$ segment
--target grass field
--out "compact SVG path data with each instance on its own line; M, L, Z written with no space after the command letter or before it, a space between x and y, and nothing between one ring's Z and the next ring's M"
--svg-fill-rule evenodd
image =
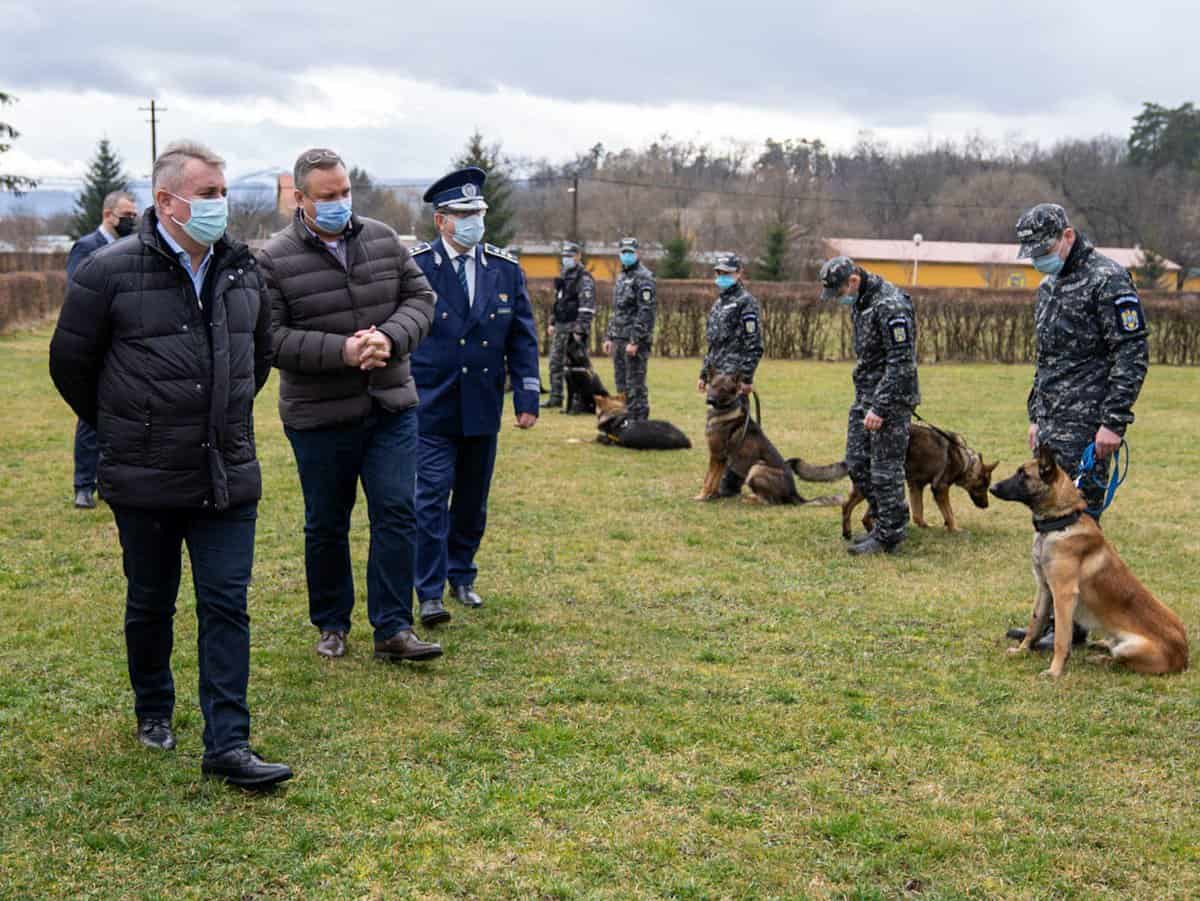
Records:
M1157 679L1101 670L1076 657L1059 683L1038 678L1046 659L1006 657L1003 629L1026 619L1031 591L1028 512L1012 504L976 511L956 488L953 499L965 532L914 531L901 556L857 561L844 554L835 510L692 503L705 464L704 450L643 455L592 444L589 420L548 413L531 433L504 430L478 587L489 603L439 631L447 655L424 667L373 662L364 608L365 510L354 516L360 596L348 658L330 663L313 654L302 567L302 503L292 458L275 413L275 378L260 397L257 422L265 479L251 598L253 740L266 756L291 763L298 778L273 796L252 797L199 779L202 725L196 703L195 623L190 586L181 595L175 659L179 749L155 755L136 744L122 638L123 580L111 514L70 509L72 418L47 380L45 331L0 339L0 383L4 385L0 485L0 897L128 898L677 897L1102 897L1183 898L1200 896L1200 712L1197 673ZM1198 622L1197 370L1154 368L1137 408L1132 475L1105 524L1127 562L1190 625ZM921 372L925 416L962 433L1007 475L1022 458L1027 367L931 366ZM841 458L850 366L767 361L759 373L766 429L783 451L820 463ZM694 361L651 361L652 413L675 421L699 443L704 429Z

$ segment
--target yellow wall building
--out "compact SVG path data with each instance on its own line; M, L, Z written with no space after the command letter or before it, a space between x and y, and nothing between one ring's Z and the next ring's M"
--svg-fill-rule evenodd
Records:
M828 255L846 255L868 270L900 286L1013 289L1036 288L1043 277L1028 260L1017 260L1018 245L958 242L831 238L825 240ZM1141 248L1122 248L1100 247L1099 251L1128 269L1135 269L1143 264ZM1159 282L1159 290L1174 291L1179 266L1170 260L1164 260L1166 272ZM1192 278L1186 285L1194 283L1200 286L1200 278Z
M561 243L515 243L508 248L517 255L527 278L554 278L561 274ZM586 267L597 281L613 281L620 268L617 247L613 245L585 246Z

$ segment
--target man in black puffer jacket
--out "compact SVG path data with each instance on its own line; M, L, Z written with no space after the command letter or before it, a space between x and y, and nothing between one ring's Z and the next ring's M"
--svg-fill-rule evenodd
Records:
M257 503L262 491L252 420L254 398L269 376L271 355L269 311L262 277L246 246L224 236L227 212L224 160L195 142L175 142L154 162L154 206L145 212L140 232L117 241L85 260L70 283L50 349L50 369L55 385L79 418L97 428L101 457L98 483L116 518L127 581L125 636L140 742L165 751L175 747L172 718L175 696L170 661L183 543L187 545L193 573L199 629L199 701L205 718L203 772L247 788L264 788L292 777L288 766L266 763L250 750L246 696L249 667L247 589L252 569Z

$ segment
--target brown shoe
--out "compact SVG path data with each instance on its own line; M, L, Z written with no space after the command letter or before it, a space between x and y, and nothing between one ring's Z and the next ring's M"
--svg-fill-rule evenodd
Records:
M403 630L384 641L376 641L374 645L374 658L394 661L403 660L418 661L431 659L441 656L443 652L439 644L421 641L411 630Z
M330 658L335 658L344 656L346 649L346 633L338 631L322 631L319 640L316 645L316 652L320 655Z

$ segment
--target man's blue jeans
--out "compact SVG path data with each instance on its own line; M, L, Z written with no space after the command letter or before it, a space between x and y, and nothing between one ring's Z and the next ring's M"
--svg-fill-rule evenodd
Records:
M249 502L225 511L151 510L112 505L121 543L127 586L125 629L129 675L135 695L136 716L172 718L175 696L170 660L173 647L173 619L181 576L182 544L187 544L192 570L198 622L199 700L205 722L203 741L207 753L218 754L249 744L250 717L246 701L250 645L247 593L253 562L257 502Z
M98 437L95 429L82 420L77 420L74 444L74 488L76 492L83 490L94 492L97 486L97 470L99 459Z
M370 528L370 544L367 571L367 609L376 640L384 640L412 627L412 595L416 549L414 498L416 471L417 416L415 408L391 414L376 405L374 413L356 423L311 430L285 429L296 457L305 504L305 560L311 623L324 631L349 632L355 596L349 541L350 521L360 479L367 499Z

